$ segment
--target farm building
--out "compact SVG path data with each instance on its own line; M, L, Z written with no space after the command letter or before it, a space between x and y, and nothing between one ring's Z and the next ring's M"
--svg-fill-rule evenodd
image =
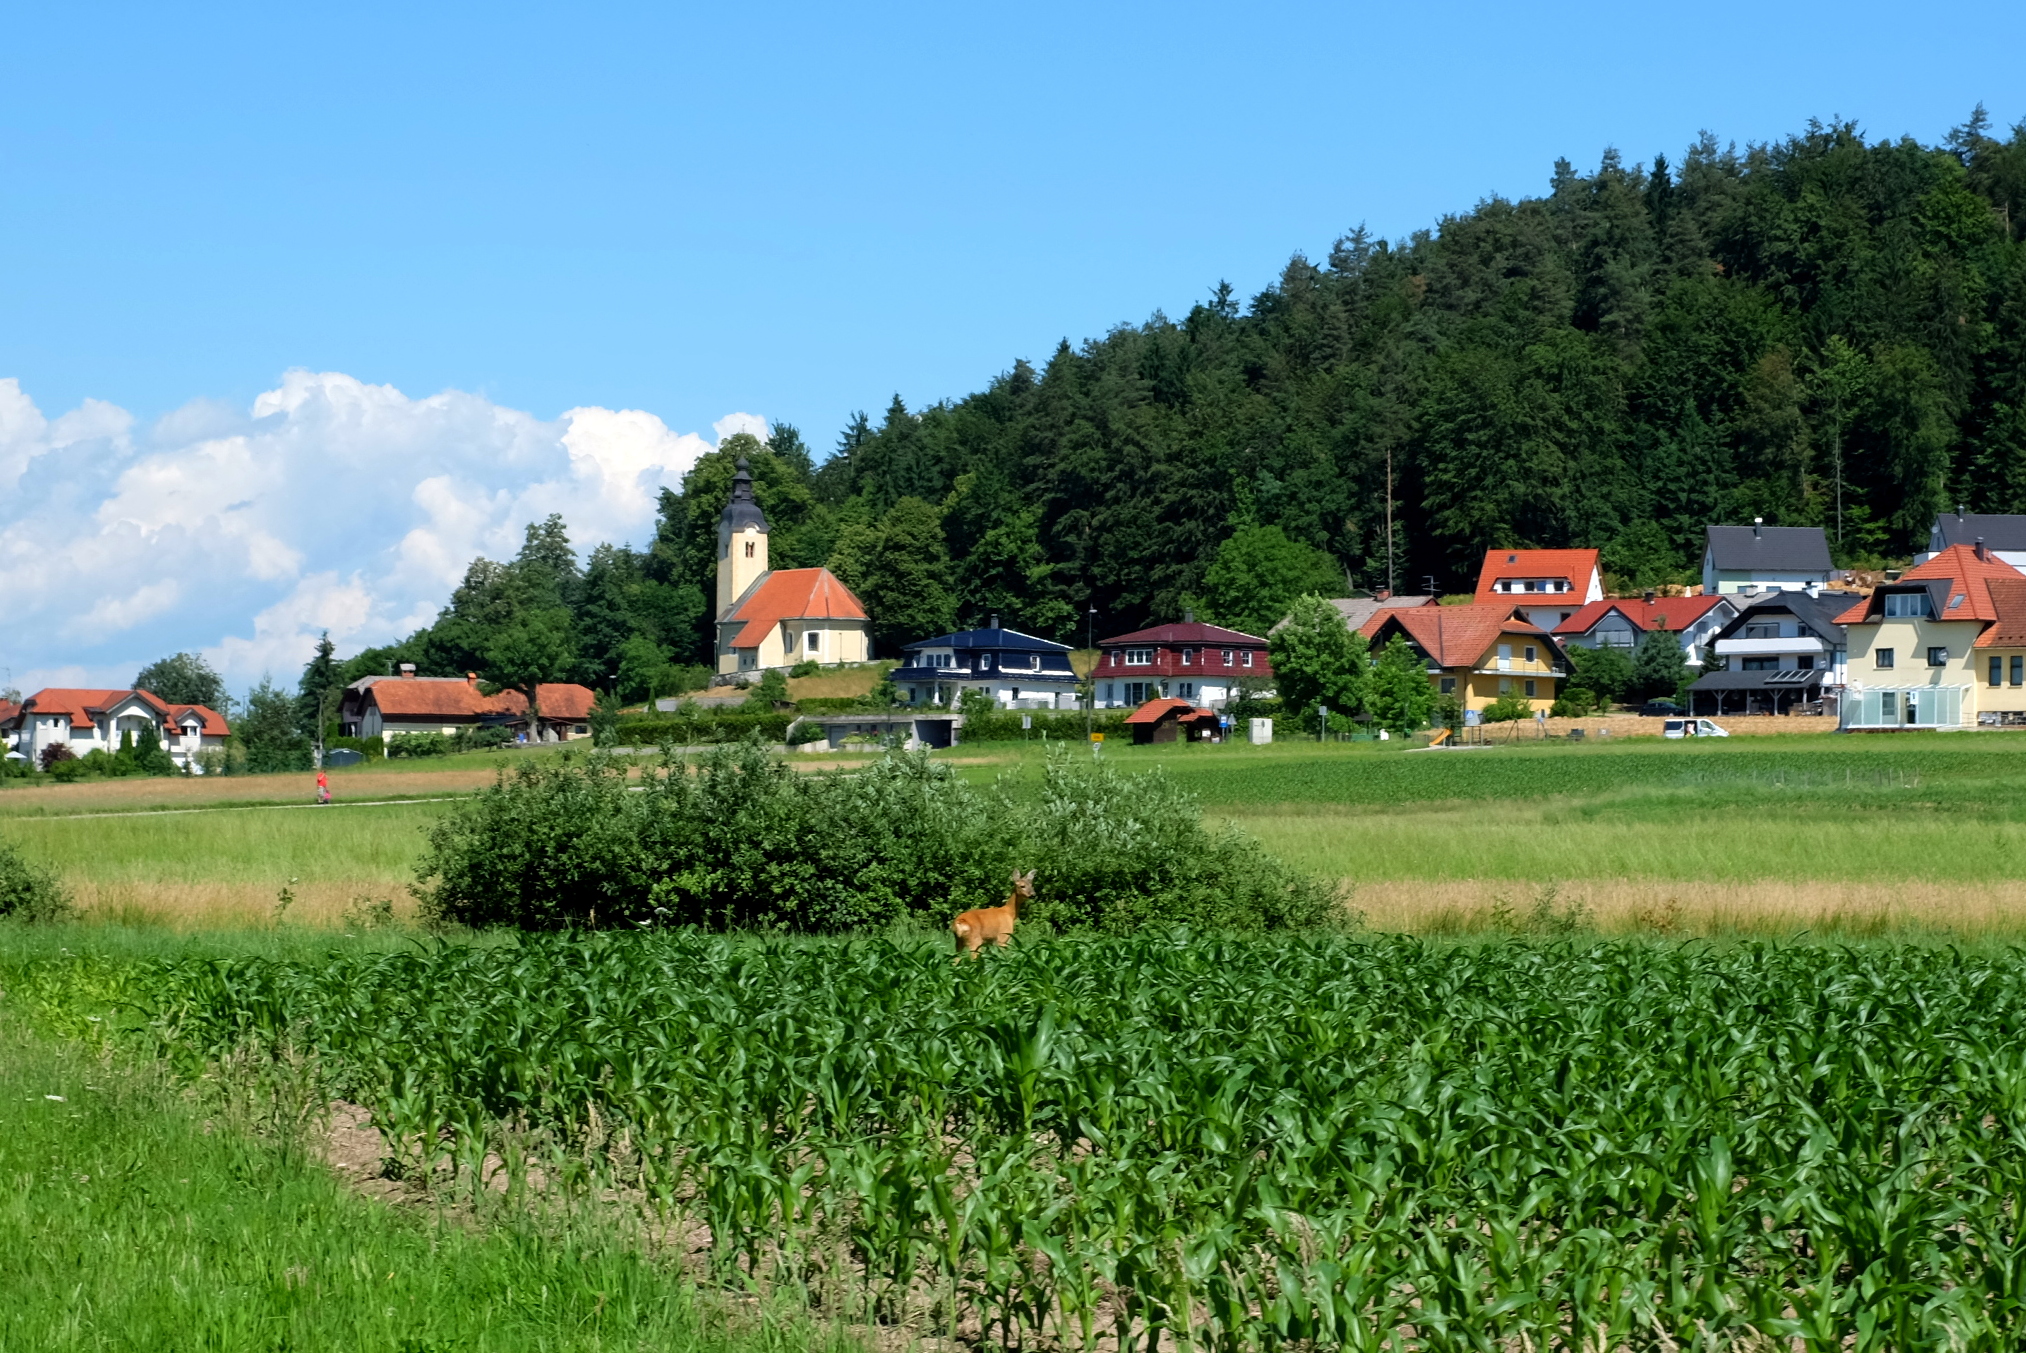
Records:
M987 626L928 638L905 646L906 660L888 677L911 704L954 706L963 691L984 691L1002 708L1034 709L1075 708L1078 679L1069 662L1069 646L1002 627L996 615Z
M1134 745L1204 740L1214 735L1220 727L1219 716L1212 710L1196 706L1186 699L1158 698L1147 702L1125 718L1124 723L1131 729Z
M871 653L868 616L860 600L828 568L769 570L769 525L754 496L749 461L739 460L731 497L721 515L718 533L716 603L716 670L723 675L790 667L805 660L829 664L867 661Z
M1272 673L1266 638L1188 619L1178 624L1163 625L1099 641L1100 661L1093 673L1097 708L1137 707L1152 699L1167 697L1218 707L1233 698L1242 682L1263 695L1271 686Z
M178 767L198 773L197 755L202 751L223 747L230 730L224 718L206 706L170 704L144 690L116 690L49 688L30 695L0 721L0 739L40 767L43 750L55 744L65 744L79 757L93 750L118 751L127 735L134 735L149 727Z
M1476 589L1476 605L1518 607L1526 620L1549 632L1573 617L1585 604L1603 599L1599 550L1592 549L1486 550Z
M530 741L557 742L590 736L589 718L596 695L586 687L572 683L547 683L537 686L538 725L530 729L525 698L518 690L484 695L475 674L445 678L416 676L414 664L402 664L398 677L365 676L346 687L339 705L340 728L346 736L387 740L398 733L454 734L463 728L502 727L516 733L526 733Z
M1430 679L1441 693L1458 696L1466 711L1479 711L1504 696L1519 696L1535 711L1544 712L1552 705L1569 670L1566 657L1552 634L1516 613L1512 604L1492 604L1398 609L1377 613L1363 628L1374 652L1388 644L1396 633L1403 636L1427 663Z
M1756 518L1752 526L1708 526L1706 532L1702 588L1704 594L1732 594L1767 591L1818 589L1833 582L1835 575L1823 527L1768 527Z
M1740 610L1710 637L1709 650L1722 669L1705 672L1690 689L1691 713L1708 716L1835 712L1846 678L1846 630L1835 618L1860 598L1855 593L1807 591L1773 592L1734 597Z
M1703 644L1737 614L1737 607L1728 599L1713 595L1690 597L1659 597L1649 591L1643 599L1610 599L1589 603L1553 630L1562 645L1589 648L1612 647L1633 649L1648 632L1658 629L1678 634L1689 666L1703 666Z
M1972 727L2026 727L2026 577L1984 546L1956 544L1857 601L1836 617L1848 633L1848 683L1842 706L1842 727L1855 730Z

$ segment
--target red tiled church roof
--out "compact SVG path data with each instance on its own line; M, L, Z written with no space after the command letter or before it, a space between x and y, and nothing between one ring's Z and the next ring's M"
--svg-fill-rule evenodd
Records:
M735 648L757 648L771 628L785 620L816 619L867 620L867 614L858 598L825 567L770 571L727 620L746 622L730 647Z

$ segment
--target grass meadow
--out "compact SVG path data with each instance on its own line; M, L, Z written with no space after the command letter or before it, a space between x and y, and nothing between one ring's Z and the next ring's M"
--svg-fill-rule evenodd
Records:
M1993 939L2026 934L2026 741L2000 735L1764 737L1705 743L1536 744L1457 752L1417 752L1402 744L1106 746L1100 755L1130 769L1162 767L1197 795L1209 816L1247 831L1298 868L1345 882L1373 928L1444 933L1516 924L1550 914L1607 931L1779 934L1811 929L1864 935L1911 928ZM192 929L272 923L283 887L294 897L282 920L342 928L362 898L391 900L397 917L413 914L408 887L425 832L450 799L484 785L506 762L496 754L371 765L334 772L337 808L307 808L308 775L13 788L0 793L0 831L59 868L90 917ZM1016 794L1039 781L1041 743L963 747L950 757L974 783L1006 782ZM828 758L796 758L798 771L849 770ZM374 805L377 798L445 800Z

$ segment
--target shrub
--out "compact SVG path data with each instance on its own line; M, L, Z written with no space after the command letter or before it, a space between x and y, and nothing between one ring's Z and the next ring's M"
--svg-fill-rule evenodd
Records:
M642 716L620 719L615 737L619 746L690 746L729 743L756 736L769 742L781 742L794 715L770 710L701 711L693 707L670 715Z
M786 702L788 698L786 676L778 669L769 668L765 671L754 687L746 703L748 709L759 711L771 710L775 705Z
M1487 724L1530 719L1533 715L1532 702L1516 691L1509 691L1502 694L1482 711L1482 718Z
M1049 759L1039 797L1023 798L1006 785L987 795L972 790L925 754L891 752L856 774L797 775L751 740L695 759L669 755L630 793L625 770L600 758L521 765L445 816L432 831L414 888L427 917L436 922L528 928L692 925L825 932L878 928L909 919L941 925L955 912L1000 900L1012 867L1039 867L1037 914L1058 926L1125 932L1156 920L1258 930L1321 924L1338 913L1332 891L1293 872L1241 834L1206 829L1195 801L1162 774L1128 775L1064 750Z
M1086 734L1086 715L1084 711L1035 711L1001 710L995 708L976 713L967 713L964 724L958 732L958 740L964 744L1047 738L1069 742L1085 741ZM1109 738L1130 741L1123 721L1130 710L1096 711L1089 716L1088 731L1104 734ZM1022 717L1031 719L1031 727L1023 728Z
M394 758L421 758L447 755L453 750L451 739L443 734L435 732L397 733L387 740L387 755Z
M60 764L76 760L76 755L66 742L57 742L46 746L40 754L40 766L45 771L50 771Z
M26 921L49 921L63 919L73 914L74 909L54 870L37 864L23 856L13 843L0 839L0 916Z
M1549 711L1552 717L1585 718L1598 708L1598 699L1594 692L1579 686L1566 687Z
M788 674L792 678L804 678L818 676L822 669L821 664L815 660L804 660L793 665Z

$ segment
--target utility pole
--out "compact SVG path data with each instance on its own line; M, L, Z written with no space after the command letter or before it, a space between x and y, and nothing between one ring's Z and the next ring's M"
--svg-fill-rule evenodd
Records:
M1086 701L1086 738L1089 743L1094 729L1095 674L1097 667L1097 660L1094 655L1091 671L1087 679L1089 686ZM1094 624L1097 608L1090 606L1087 613L1087 649L1095 654L1094 637Z
M1395 567L1393 509L1393 451L1389 441L1386 454L1386 500L1385 505L1386 527L1387 587L1389 595L1395 590Z

